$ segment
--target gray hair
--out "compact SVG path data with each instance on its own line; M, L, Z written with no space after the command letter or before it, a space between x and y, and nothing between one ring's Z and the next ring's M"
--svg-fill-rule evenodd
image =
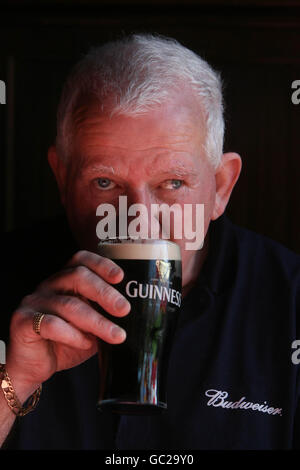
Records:
M148 112L156 106L163 103L170 95L172 89L185 85L190 85L192 91L199 100L199 105L204 112L206 123L206 137L204 147L205 152L210 162L216 168L220 162L223 149L224 127L222 91L222 86L219 74L212 69L209 64L195 53L182 45L174 39L148 34L137 34L111 42L93 49L75 66L67 80L63 90L58 109L57 120L57 132L56 145L59 156L66 161L70 153L73 132L72 121L73 114L80 100L86 96L93 96L100 104L99 110L104 111L106 104L111 115L137 116Z

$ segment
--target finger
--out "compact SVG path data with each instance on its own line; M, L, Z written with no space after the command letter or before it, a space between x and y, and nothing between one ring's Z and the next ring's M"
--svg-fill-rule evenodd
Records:
M92 341L81 331L72 324L67 322L63 319L55 315L49 314L45 314L40 324L40 335L33 330L33 324L34 312L26 310L20 313L19 316L19 328L22 325L19 329L23 331L22 338L23 342L30 343L42 339L50 340L67 345L71 347L86 350L90 349L93 345Z
M59 317L54 315L46 314L43 318L40 328L40 336L45 339L64 344L71 347L81 349L90 349L92 345L92 342L86 338L84 334L70 323Z
M124 276L123 270L114 262L108 258L103 257L95 253L84 250L80 250L82 251L77 252L67 264L66 267L68 268L72 267L85 266L108 282L115 284L121 282Z
M53 290L58 294L72 294L82 296L100 305L104 310L113 315L118 316L123 316L129 313L131 306L127 299L123 296L113 287L85 266L78 266L63 274L49 279L39 286L39 289L41 293Z
M71 324L78 329L86 333L90 333L97 337L98 337L109 343L114 344L120 343L124 341L126 337L126 332L121 328L102 315L88 304L75 296L59 295L41 298L43 297L39 297L39 302L35 302L34 308L38 311L49 312L49 313L53 312L60 317Z

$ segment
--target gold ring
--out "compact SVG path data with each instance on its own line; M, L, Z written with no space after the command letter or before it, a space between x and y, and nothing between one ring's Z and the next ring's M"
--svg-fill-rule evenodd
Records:
M40 329L41 323L45 315L44 313L36 312L33 317L33 329L39 336L40 334Z

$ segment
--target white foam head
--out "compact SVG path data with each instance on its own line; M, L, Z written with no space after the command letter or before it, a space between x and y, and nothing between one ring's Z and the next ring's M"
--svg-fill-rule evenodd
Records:
M109 240L98 243L98 253L102 256L112 259L121 259L160 260L181 260L181 256L180 247L176 243L165 240L153 240L149 239L141 240Z

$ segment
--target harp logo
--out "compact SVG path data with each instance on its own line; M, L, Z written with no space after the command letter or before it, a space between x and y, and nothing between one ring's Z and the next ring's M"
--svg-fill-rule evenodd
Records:
M0 104L6 104L6 86L4 81L0 80Z
M171 267L171 263L166 261L161 260L157 260L156 262L156 266L157 270L160 280L168 280L170 275Z

